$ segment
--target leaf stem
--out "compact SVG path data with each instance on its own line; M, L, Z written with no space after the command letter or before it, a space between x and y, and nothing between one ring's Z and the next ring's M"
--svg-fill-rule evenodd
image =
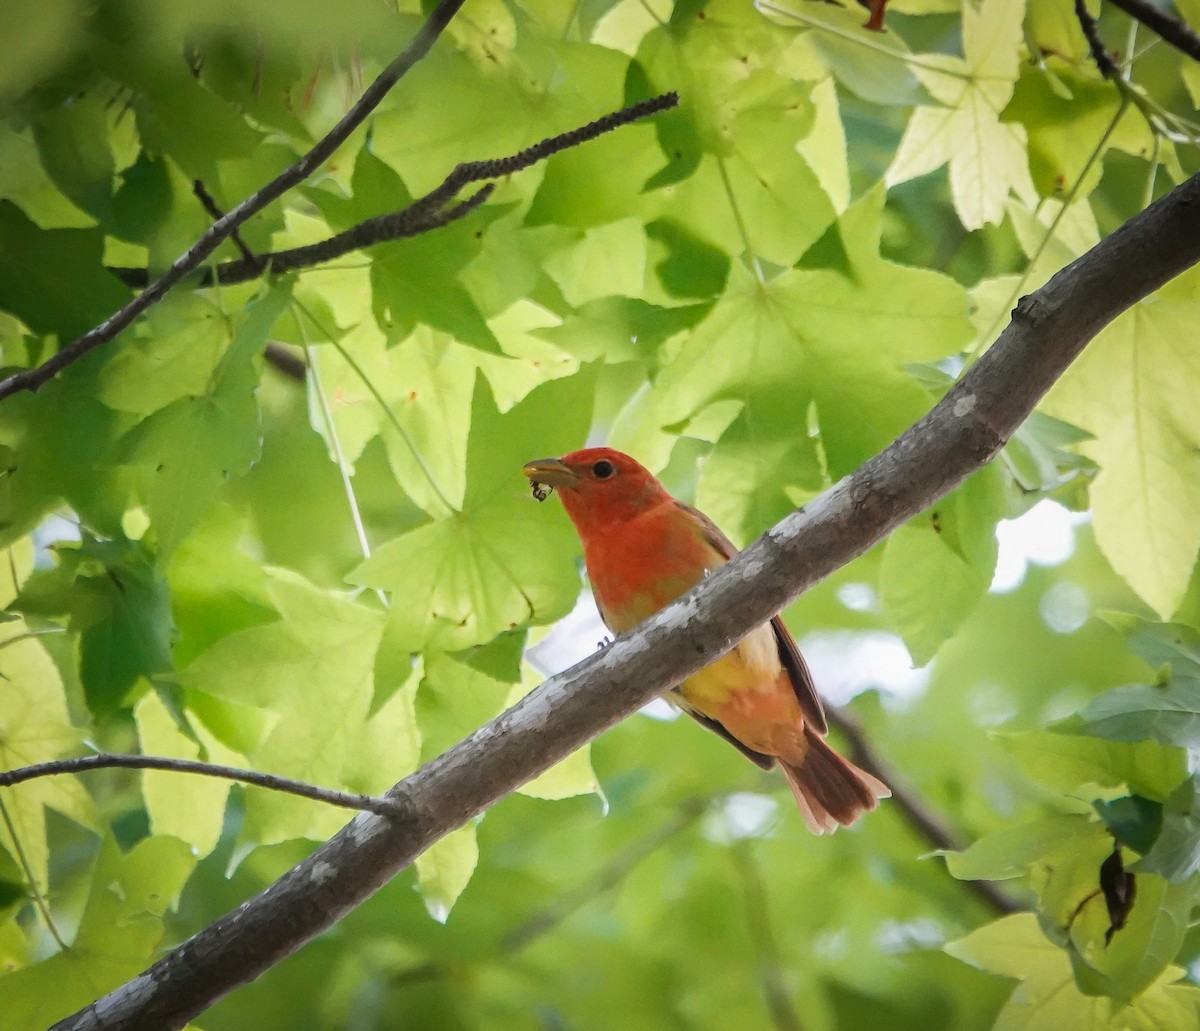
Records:
M885 46L869 35L854 33L789 8L781 7L769 0L755 0L755 7L762 12L769 12L801 23L809 28L829 34L910 66L969 82L977 78L965 69L961 70L939 65L925 60L919 55L904 52Z
M739 205L729 177L724 157L718 156L717 161L724 189L745 248L748 263L754 272L756 278L760 284L765 284L765 279L760 262L751 243L747 227L741 213Z
M49 932L61 949L66 952L68 947L58 930L36 880L34 873L26 855L15 826L2 796L0 796L0 815L12 841L17 860L23 871L29 886L31 897Z
M1054 236L1067 211L1077 198L1088 174L1104 153L1105 148L1130 103L1129 97L1123 92L1116 112L1092 151L1033 254L1029 259L1005 303L997 309L992 321L966 356L963 373L970 367L986 347L1002 322L1008 315L1024 289L1037 262Z
M339 340L305 304L297 299L295 303L314 325L327 339L371 394L379 406L384 415L412 453L414 459L436 495L445 507L448 513L453 513L456 509L441 488L439 482L415 443L396 417L386 401L362 368Z

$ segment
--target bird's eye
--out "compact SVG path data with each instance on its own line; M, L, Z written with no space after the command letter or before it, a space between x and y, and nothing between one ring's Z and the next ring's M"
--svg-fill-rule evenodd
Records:
M612 476L616 470L613 464L606 460L599 460L592 467L592 472L597 479L606 479Z

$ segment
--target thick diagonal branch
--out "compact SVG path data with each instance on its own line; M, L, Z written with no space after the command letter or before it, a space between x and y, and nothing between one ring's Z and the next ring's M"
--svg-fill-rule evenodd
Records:
M409 45L368 87L337 124L304 155L275 178L214 222L191 247L176 259L165 273L106 320L62 348L48 362L0 380L0 401L13 394L42 386L59 372L97 347L113 339L140 315L162 299L170 290L201 265L206 258L241 225L283 194L306 179L329 158L378 105L395 84L427 53L465 0L441 0Z
M874 459L774 527L693 591L591 658L551 679L487 725L398 784L388 793L408 814L399 818L363 814L259 895L199 932L140 975L56 1026L62 1031L125 1031L178 1028L230 990L258 976L360 904L429 846L667 689L710 663L803 592L862 553L992 459L1052 384L1093 337L1119 314L1200 260L1200 177L1195 175L1018 303L1012 321L994 345L929 413Z

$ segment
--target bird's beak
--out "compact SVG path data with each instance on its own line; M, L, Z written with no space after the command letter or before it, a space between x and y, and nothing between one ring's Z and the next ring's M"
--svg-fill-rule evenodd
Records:
M555 488L572 487L578 480L580 476L559 459L552 458L532 461L523 466L523 474L534 484L541 484Z

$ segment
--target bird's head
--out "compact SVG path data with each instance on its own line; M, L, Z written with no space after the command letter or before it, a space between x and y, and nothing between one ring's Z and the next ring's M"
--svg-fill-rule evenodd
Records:
M633 458L612 448L598 447L574 451L560 458L542 459L527 463L523 468L524 475L530 480L535 497L542 501L548 494L547 488L558 490L568 513L578 527L606 526L635 517L670 497L654 476Z

